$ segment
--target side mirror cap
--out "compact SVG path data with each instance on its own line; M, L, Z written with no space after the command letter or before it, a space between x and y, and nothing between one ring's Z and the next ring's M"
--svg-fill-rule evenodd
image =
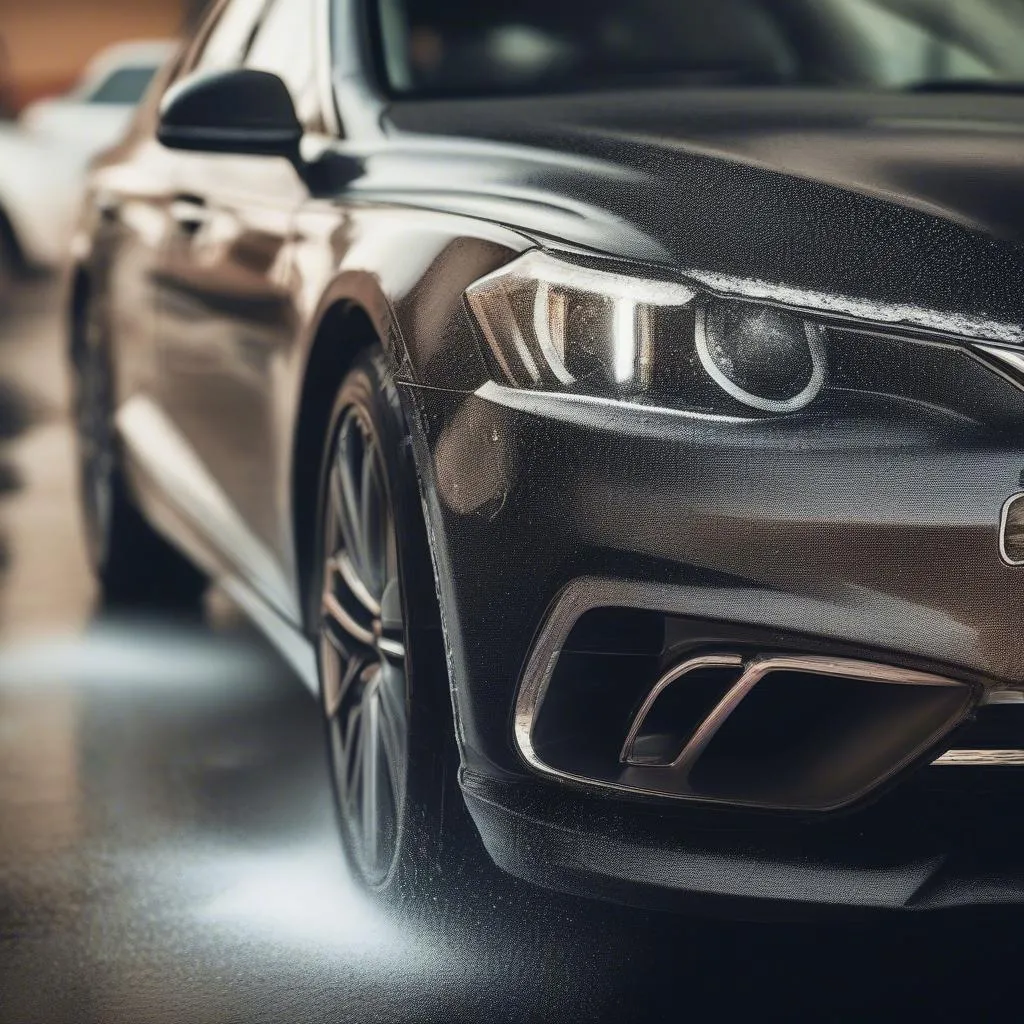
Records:
M284 82L272 73L250 69L233 70L190 75L169 89L161 102L157 132L157 139L167 148L214 153L281 156L297 162L303 131L290 93Z

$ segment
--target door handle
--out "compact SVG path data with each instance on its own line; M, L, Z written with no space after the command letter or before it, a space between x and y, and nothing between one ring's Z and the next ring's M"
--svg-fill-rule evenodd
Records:
M203 200L193 197L178 197L170 204L170 215L181 231L188 234L196 234L208 221L211 215Z

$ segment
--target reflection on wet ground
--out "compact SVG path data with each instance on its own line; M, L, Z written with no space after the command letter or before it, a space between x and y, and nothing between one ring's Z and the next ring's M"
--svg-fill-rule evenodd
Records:
M346 877L333 821L318 716L302 684L225 601L211 598L207 623L189 627L153 622L94 620L73 498L66 397L50 291L40 286L0 327L0 445L0 509L10 554L0 595L0 1021L191 1021L705 1019L782 1015L782 1005L825 1020L949 1010L968 1000L972 1016L1013 997L1015 942L1006 937L1007 916L935 917L841 925L726 924L641 913L520 890L483 869L475 887L403 916L382 914L364 902Z
M207 635L144 623L105 623L76 638L10 646L0 660L0 900L5 948L0 964L3 1017L10 1020L306 1020L416 1016L490 1017L496 987L520 986L521 971L532 975L515 1002L536 1005L552 972L567 982L575 948L538 960L523 926L518 948L497 943L468 918L465 933L424 922L389 920L366 905L347 880L338 848L322 763L319 722L312 703L276 658L243 630Z

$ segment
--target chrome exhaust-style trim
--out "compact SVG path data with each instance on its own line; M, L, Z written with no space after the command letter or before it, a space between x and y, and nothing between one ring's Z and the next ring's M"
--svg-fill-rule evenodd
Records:
M692 767L741 702L764 677L779 672L795 672L893 685L909 685L962 688L963 684L940 676L858 660L823 656L768 656L758 657L749 662L742 676L703 722L670 767L680 770Z
M633 764L638 762L634 760L635 745L641 729L658 698L668 687L686 675L705 668L728 667L741 668L745 662L741 656L729 654L700 656L681 663L673 668L659 679L645 699L637 713L623 746L620 759L624 763Z
M696 596L677 588L584 576L571 582L563 591L543 625L524 668L515 702L512 726L513 747L528 768L542 777L592 791L689 802L735 805L744 801L726 800L690 792L668 792L652 787L650 775L671 770L671 766L627 765L619 777L597 778L567 767L561 768L546 762L534 744L534 727L542 712L555 669L572 628L587 611L602 607L657 609L669 614L698 615ZM787 657L806 669L833 669L838 676L855 667L854 677L861 673L866 682L872 681L974 689L968 683L926 673L857 660L808 655ZM924 754L943 737L939 734L892 767L896 772ZM743 676L762 663L755 658L749 662ZM706 595L701 594L701 610L707 612ZM781 671L781 662L773 657L776 669ZM983 702L985 696L979 692L974 696ZM695 599L692 606L686 599L691 596ZM743 686L753 685L748 677ZM732 688L739 687L743 675Z
M816 655L788 656L758 656L749 661L740 677L698 727L679 755L671 762L659 765L644 762L645 767L659 767L685 770L694 764L742 701L761 680L775 672L790 671L894 685L912 685L962 687L961 683L936 675L859 660ZM624 763L637 764L632 755L636 740L654 703L667 687L697 669L715 666L744 665L743 659L734 655L711 655L697 658L681 663L657 682L637 713L624 746L621 759Z

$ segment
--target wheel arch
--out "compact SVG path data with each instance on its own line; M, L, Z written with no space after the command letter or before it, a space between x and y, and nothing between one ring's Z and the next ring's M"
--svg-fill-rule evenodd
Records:
M388 333L379 315L373 316L362 299L335 293L327 299L317 319L300 389L292 448L291 498L293 541L300 602L305 628L309 628L306 600L313 566L319 479L328 425L338 389L345 376L360 354L375 343L385 345Z

